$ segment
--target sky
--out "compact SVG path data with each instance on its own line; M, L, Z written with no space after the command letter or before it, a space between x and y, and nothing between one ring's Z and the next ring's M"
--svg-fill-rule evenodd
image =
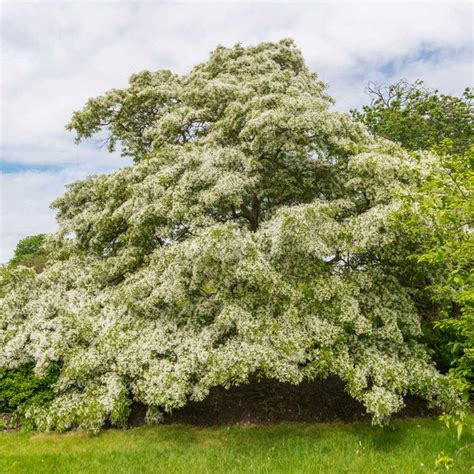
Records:
M0 4L1 57L0 78L0 209L0 262L8 262L18 241L25 236L54 231L56 227L54 211L49 208L50 202L63 193L67 184L91 175L111 172L130 163L128 159L107 152L93 139L75 146L73 134L64 129L73 111L80 109L89 97L100 95L112 88L126 87L129 76L142 70L170 69L178 73L187 73L195 65L204 61L216 46L248 45L292 37L301 49L311 70L330 86L329 92L336 100L335 110L345 111L369 102L365 87L369 81L387 84L402 78L409 80L423 79L428 87L438 89L443 93L459 95L465 87L473 85L473 5L466 2L344 2L212 2L61 2L41 1L36 3L4 2Z

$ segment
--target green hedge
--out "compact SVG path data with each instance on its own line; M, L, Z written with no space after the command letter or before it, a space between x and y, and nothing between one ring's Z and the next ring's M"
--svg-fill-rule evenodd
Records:
M19 368L0 371L0 412L17 412L22 413L25 408L31 404L43 405L53 398L53 393L52 386L57 381L59 374L59 366L54 366L48 374L48 375L42 378L35 376L33 370L33 365L24 365Z

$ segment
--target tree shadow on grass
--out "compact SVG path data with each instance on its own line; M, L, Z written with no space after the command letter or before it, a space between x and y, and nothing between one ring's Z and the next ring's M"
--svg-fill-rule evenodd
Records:
M351 397L344 391L345 383L337 377L331 377L324 380L319 380L293 385L270 379L252 379L249 383L233 387L227 390L222 387L214 387L207 398L199 403L191 401L184 407L165 415L164 424L181 424L195 426L222 426L236 424L253 424L264 425L284 423L353 422L371 419L363 405ZM424 401L407 397L407 407L398 415L403 417L422 416L432 416L437 413L428 409ZM129 421L129 426L141 426L144 422L146 406L135 404L132 408L132 414ZM390 440L390 431L381 436Z

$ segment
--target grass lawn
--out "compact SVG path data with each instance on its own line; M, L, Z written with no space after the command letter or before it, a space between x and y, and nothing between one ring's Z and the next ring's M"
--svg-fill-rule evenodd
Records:
M391 429L382 429L363 422L348 424L290 424L267 426L238 426L211 428L202 428L174 425L161 425L122 430L106 430L97 435L80 432L61 434L13 433L0 433L0 473L171 473L347 473L412 473L435 472L435 457L442 451L451 456L462 446L467 447L458 452L450 472L474 473L474 443L474 420L472 416L460 442L435 418L395 420Z

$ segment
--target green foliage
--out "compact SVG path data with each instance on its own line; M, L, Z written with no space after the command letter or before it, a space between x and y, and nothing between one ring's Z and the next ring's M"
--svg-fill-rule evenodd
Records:
M452 466L454 462L454 459L450 456L446 455L444 451L442 451L437 457L435 461L435 467L438 468L444 468L445 470L449 470Z
M426 150L438 145L445 139L450 139L453 153L461 154L467 151L471 145L474 134L473 106L472 101L474 96L472 90L467 87L461 97L440 94L437 90L431 92L425 88L422 81L418 80L411 84L403 80L386 87L381 87L374 84L369 84L368 89L371 99L371 104L362 107L362 111L351 110L353 117L362 122L375 134L400 143L409 150Z
M422 264L426 263L437 269L438 277L436 281L431 281L428 287L432 298L437 303L439 313L442 319L435 322L435 326L446 336L446 346L449 351L453 374L472 386L474 379L474 272L474 236L473 232L474 200L474 145L462 155L454 151L452 142L446 140L434 149L440 159L438 167L431 172L416 192L407 196L409 211L402 217L401 224L410 230L411 237L420 243L412 257Z
M38 272L42 271L46 263L47 257L47 253L44 246L46 235L44 234L37 234L39 235L29 236L21 240L17 245L15 249L13 258L9 261L8 266L11 267L15 267L22 265L34 268Z
M32 364L27 364L14 369L2 369L0 373L0 412L13 412L24 413L28 406L33 405L43 405L51 401L54 396L52 385L57 381L59 374L59 370L57 366L53 366L47 375L43 377L39 377L34 374L34 368Z

